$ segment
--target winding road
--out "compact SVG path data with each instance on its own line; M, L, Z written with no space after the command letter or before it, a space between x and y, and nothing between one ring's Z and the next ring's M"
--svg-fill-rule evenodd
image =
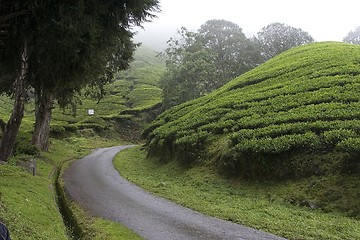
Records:
M152 240L222 240L233 239L242 240L259 239L263 240L268 239L285 239L280 237L230 222L213 218L181 206L162 198L157 197L122 178L114 168L112 162L113 157L120 151L131 146L120 146L107 148L98 149L82 159L75 161L64 173L63 178L65 182L65 188L70 197L91 214L121 223L136 232L145 239Z

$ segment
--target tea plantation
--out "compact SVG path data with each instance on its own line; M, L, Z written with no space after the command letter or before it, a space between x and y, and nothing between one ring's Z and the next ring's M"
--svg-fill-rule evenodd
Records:
M99 101L84 94L78 96L79 102L74 106L70 106L63 110L58 108L53 111L53 117L51 127L52 132L54 136L63 136L69 134L69 132L80 132L93 135L92 131L106 137L122 137L123 139L135 142L139 141L143 126L155 118L155 117L161 109L162 95L162 91L159 85L159 80L165 68L164 63L156 57L156 52L146 46L142 46L137 49L134 56L134 60L131 64L129 70L114 74L114 81L105 87L105 96ZM94 115L87 114L89 109L94 109ZM72 111L75 107L76 112Z
M316 175L341 174L358 174L360 169L360 46L331 42L309 44L292 49L280 55L235 79L211 94L175 107L163 113L143 132L147 140L147 147L150 154L165 159L175 159L188 166L197 162L208 162L227 175L259 179L292 179Z

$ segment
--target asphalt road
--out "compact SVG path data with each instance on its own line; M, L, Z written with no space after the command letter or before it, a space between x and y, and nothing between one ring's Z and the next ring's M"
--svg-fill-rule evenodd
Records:
M130 146L115 147L98 149L82 159L75 161L65 172L63 176L65 183L66 190L72 199L79 203L82 207L93 215L98 216L114 221L119 222L136 232L145 239L154 240L220 240L235 239L239 240L244 239L248 240L255 239L285 239L280 237L226 221L213 218L171 202L162 198L157 197L122 178L114 168L112 162L113 157L120 151Z

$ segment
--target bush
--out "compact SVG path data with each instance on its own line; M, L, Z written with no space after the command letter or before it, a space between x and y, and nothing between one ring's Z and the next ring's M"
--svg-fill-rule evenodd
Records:
M14 155L19 155L23 154L28 155L38 155L39 153L39 151L37 147L32 144L31 145L32 133L30 132L19 132L15 145L14 150Z
M60 137L65 136L66 131L64 126L62 125L52 124L50 128L50 132L51 136L56 137Z

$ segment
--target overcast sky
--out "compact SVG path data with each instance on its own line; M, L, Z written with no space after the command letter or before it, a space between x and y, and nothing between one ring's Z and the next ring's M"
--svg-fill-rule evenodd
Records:
M183 26L190 30L196 31L200 26L208 20L215 19L224 19L238 24L246 35L250 37L257 33L263 27L271 23L277 22L284 23L308 32L316 41L341 41L351 30L360 25L360 0L249 0L245 1L239 0L160 0L161 13L157 13L157 17L150 22L143 25L145 30L135 29L138 33L135 40L142 42L146 45L153 47L160 42L164 43L175 34L178 29Z

